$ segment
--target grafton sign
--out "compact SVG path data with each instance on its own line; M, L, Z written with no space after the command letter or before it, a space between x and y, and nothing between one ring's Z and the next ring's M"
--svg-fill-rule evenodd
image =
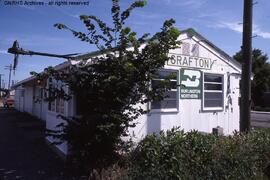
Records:
M174 66L185 67L194 68L207 69L211 70L214 63L217 60L212 60L209 58L198 57L190 56L183 55L170 53L169 55L168 55L170 59L168 60L166 64L169 66Z

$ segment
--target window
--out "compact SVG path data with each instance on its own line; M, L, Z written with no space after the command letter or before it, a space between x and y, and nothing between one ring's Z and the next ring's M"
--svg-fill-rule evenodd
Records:
M158 72L158 76L156 79L152 80L152 88L154 88L160 85L160 82L163 81L170 76L170 81L172 84L172 88L164 94L164 99L160 101L153 101L151 104L151 109L176 109L177 107L178 91L177 90L177 77L178 71L176 70L162 70Z
M48 110L52 112L55 112L60 114L64 114L64 109L65 111L64 104L65 106L64 102L64 99L57 97L57 98L53 100L48 102ZM52 80L52 78L49 78L48 83L49 94L48 92L49 98L52 97L54 97L55 93L53 89L54 88L58 88L56 87L61 85L61 83L57 83L57 82Z
M64 100L61 98L56 98L55 102L56 106L56 112L62 114L64 114Z
M204 92L203 97L204 95L203 107L206 109L215 109L219 110L223 109L223 75L205 73L204 76Z
M59 112L60 114L64 114L64 109L65 109L64 107L65 103L64 105L64 99L61 98L60 101L60 106L59 104L60 108L59 106Z

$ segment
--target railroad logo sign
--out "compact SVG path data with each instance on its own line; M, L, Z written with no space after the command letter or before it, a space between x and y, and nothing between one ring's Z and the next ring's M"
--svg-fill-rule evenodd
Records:
M201 71L197 70L185 69L181 69L180 72L180 98L183 99L201 99L201 95L202 79L202 75Z

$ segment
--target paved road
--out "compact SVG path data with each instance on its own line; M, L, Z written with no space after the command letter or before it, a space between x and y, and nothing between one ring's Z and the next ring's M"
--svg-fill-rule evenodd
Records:
M42 124L35 119L25 114L19 113L14 110L8 110L0 109L0 180L13 180L17 179L30 180L48 180L69 179L63 176L65 171L64 167L64 163L46 144L44 140L44 129Z
M268 112L264 112L252 111L251 114L251 126L255 127L270 128L270 113Z

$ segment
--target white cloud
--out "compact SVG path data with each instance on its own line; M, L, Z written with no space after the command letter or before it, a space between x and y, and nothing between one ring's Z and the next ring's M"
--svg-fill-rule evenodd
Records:
M255 34L265 39L270 39L270 32L263 31L259 26L255 25L254 24L253 29L254 34Z
M10 54L6 51L8 50L0 50L0 54Z
M220 22L216 24L216 27L219 28L224 28L232 30L239 33L242 33L242 24L238 22Z
M80 15L78 14L69 14L70 17L74 17L75 18L80 19Z
M270 39L270 32L262 32L258 33L258 35L264 38Z
M233 22L228 22L222 21L224 22L220 22L213 26L212 27L220 28L224 28L229 29L236 32L241 33L243 32L243 24L235 21ZM270 32L265 31L260 28L257 24L254 24L253 27L253 34L256 35L257 35L265 39L270 39Z

